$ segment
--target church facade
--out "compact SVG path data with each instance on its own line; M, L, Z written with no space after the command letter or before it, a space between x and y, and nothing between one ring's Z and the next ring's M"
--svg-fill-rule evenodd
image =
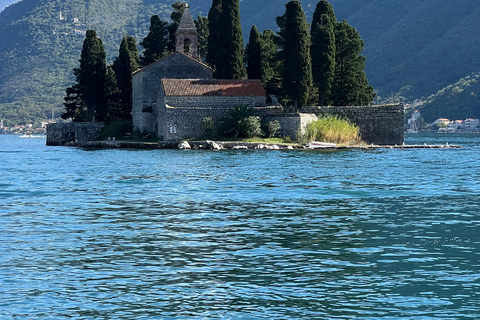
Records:
M266 107L266 96L260 80L225 80L213 79L213 70L198 60L197 30L187 7L184 12L176 33L176 51L168 56L136 72L132 76L133 93L132 114L134 131L153 134L165 140L178 140L201 136L203 132L202 121L205 117L210 117L215 121L227 116L227 111L235 106L244 105L254 108L256 114L262 117L281 113L281 107Z

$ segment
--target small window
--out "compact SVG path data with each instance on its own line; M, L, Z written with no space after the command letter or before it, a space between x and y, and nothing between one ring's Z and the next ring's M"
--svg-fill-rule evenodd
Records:
M184 51L185 53L189 53L190 52L191 40L188 38L187 37L184 41Z

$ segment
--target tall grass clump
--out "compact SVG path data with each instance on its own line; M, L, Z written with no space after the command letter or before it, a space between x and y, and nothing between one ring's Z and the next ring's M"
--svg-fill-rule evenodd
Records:
M307 125L305 133L303 137L303 142L318 141L334 143L344 145L350 145L361 143L359 127L349 121L350 120L340 118L335 115L327 115Z

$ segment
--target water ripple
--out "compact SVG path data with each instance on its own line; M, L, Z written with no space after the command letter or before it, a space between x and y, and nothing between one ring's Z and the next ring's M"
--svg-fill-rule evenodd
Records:
M0 189L0 318L97 319L472 319L480 317L479 299L480 273L478 234L480 230L478 162L479 150L475 141L460 154L450 150L385 150L372 152L352 151L328 153L308 152L200 152L104 150L90 151L67 148L48 148L30 140L26 148L13 144L10 153L1 143L3 180ZM72 159L78 159L75 165L63 166ZM25 165L18 169L19 157Z

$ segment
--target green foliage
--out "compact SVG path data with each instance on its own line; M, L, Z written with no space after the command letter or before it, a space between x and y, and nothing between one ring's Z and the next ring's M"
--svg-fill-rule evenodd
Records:
M281 87L281 75L282 62L279 56L278 38L273 31L267 29L263 33L261 37L261 79L268 94L272 94L279 95Z
M100 139L104 140L108 138L109 137L113 137L120 138L124 136L128 133L132 133L132 125L131 121L123 120L116 120L110 122L106 124L102 131L100 135Z
M132 73L138 69L140 64L138 55L138 51L135 39L131 36L125 36L122 41L119 51L119 55L115 60L113 64L113 69L115 72L118 88L120 92L121 113L118 115L120 119L124 119L128 120L131 119L132 105Z
M220 133L225 136L237 138L238 137L260 137L264 135L261 129L260 118L256 116L253 116L253 109L246 106L236 106L232 109L228 110L228 117L221 120L220 123Z
M175 51L175 34L176 32L184 12L186 3L178 1L175 1L171 6L173 10L169 18L173 21L167 26L168 31L167 54Z
M158 15L152 15L150 22L150 27L148 35L139 44L145 49L141 58L141 65L146 66L164 57L168 53L167 48L168 47L169 35L168 24L160 19Z
M329 115L318 119L318 120L307 125L306 132L302 138L302 142L319 141L340 144L346 145L357 144L361 142L359 132L359 128L346 119L341 119L336 116Z
M281 128L281 126L278 120L274 120L267 123L267 129L269 138L274 138Z
M313 80L318 89L318 104L322 106L331 105L333 102L333 94L332 94L334 82L336 46L335 41L335 29L336 19L332 5L327 1L323 0L318 2L316 9L313 16L311 31L312 47L311 45L312 69Z
M261 121L260 117L256 116L250 116L244 120L244 133L245 137L249 138L256 137L261 137L265 135L261 129Z
M107 122L112 120L124 118L122 104L121 100L122 96L117 84L117 78L112 66L108 66L107 68L105 84L105 96L106 112L105 119Z
M248 79L261 79L261 72L262 74L261 65L261 37L259 31L254 24L250 32L249 42L247 46L246 52L247 68Z
M216 68L214 76L218 79L240 79L246 77L246 70L243 62L244 54L244 45L242 33L240 17L239 0L222 0L222 9L219 13L219 23L210 27L210 32L218 37L216 40L215 49L219 50L216 54L218 55L215 62ZM219 28L219 30L214 30L214 28ZM209 47L208 51L211 51Z
M284 93L293 100L296 109L305 104L308 99L308 90L312 83L312 75L310 49L310 37L308 31L308 24L303 10L299 1L293 0L287 3L285 14L277 19L277 23L280 28L279 34L282 39L283 50L281 55L284 66L282 72L283 80L282 84Z
M57 117L64 110L63 101L65 89L74 83L75 78L71 70L77 66L84 35L78 34L88 29L95 29L102 39L109 64L115 59L122 37L128 34L140 40L147 36L151 16L156 14L164 21L168 21L172 12L171 1L135 0L80 0L68 1L50 0L34 1L28 0L13 4L0 13L0 37L2 41L0 48L0 116L10 123L27 123L51 118L52 109ZM358 1L332 0L338 19L345 19L360 32L365 43L364 55L368 57L365 70L370 81L384 98L376 101L389 101L392 90L396 101L410 100L431 94L480 68L480 60L476 54L480 49L480 43L471 31L479 28L480 1L463 1L461 5L455 5L450 2L434 0L412 1L389 1L367 0ZM242 19L245 28L255 24L260 31L267 29L276 30L275 17L283 14L283 8L278 1L242 1ZM457 118L476 112L476 94L471 99L465 91L451 97L451 105L446 101L429 105L429 117L446 112ZM204 1L191 2L197 13L206 13L212 3ZM302 0L307 16L311 17L318 0ZM273 93L270 88L279 91L279 78L277 74L270 83L263 80L268 93ZM58 19L61 10L64 20Z
M106 59L110 64L116 55L122 38L125 34L132 34L138 39L142 39L148 31L150 17L155 14L167 20L171 10L170 5L163 2L144 0L101 0L95 1L79 0L71 1L43 0L41 1L23 1L13 4L0 13L0 36L2 43L0 50L0 117L13 124L32 123L51 119L52 109L57 119L65 111L64 100L66 88L72 86L76 78L71 69L79 67L78 63L86 30L91 29L96 30L105 47ZM60 11L64 19L60 21Z
M209 29L207 50L206 61L213 69L217 69L220 63L221 58L222 46L222 42L221 31L222 27L221 22L221 17L223 10L222 4L222 0L213 0L212 5L209 11L208 16L208 29Z
M421 112L426 121L430 123L437 119L442 117L454 120L459 120L467 118L480 118L480 108L478 107L480 104L480 73L474 73L459 80L455 83L448 86L440 90L434 94L426 98L424 102L420 107Z
M334 105L341 106L368 105L374 98L376 94L372 86L369 85L364 71L366 58L361 55L363 49L364 43L356 29L349 25L345 20L336 24L335 33L336 48L335 73L333 96L333 101Z
M199 15L195 21L194 20L197 30L197 48L199 57L201 61L205 62L208 50L208 42L209 34L208 23L208 19Z
M212 117L206 117L202 119L202 127L203 133L205 137L209 137L213 135L215 127L214 121L213 121Z
M66 96L64 99L65 111L61 116L65 119L71 117L75 121L104 121L106 112L104 89L106 72L105 65L105 54L102 42L98 37L95 30L88 30L83 45L80 61L80 68L75 68L74 73L76 80L74 85L66 89Z
M105 113L104 96L104 89L106 70L106 57L102 41L98 38L95 30L87 30L85 39L83 45L80 62L80 67L77 79L81 92L81 97L87 108L87 121L94 121L95 118L98 121L103 121Z

